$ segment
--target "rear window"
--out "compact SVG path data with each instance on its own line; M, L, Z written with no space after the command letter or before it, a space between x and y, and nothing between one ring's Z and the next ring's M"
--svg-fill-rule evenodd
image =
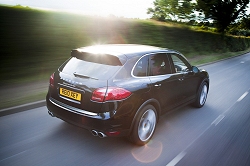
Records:
M73 57L71 58L62 65L59 69L62 72L66 74L73 75L84 76L84 78L91 78L103 80L104 79L108 79L114 75L121 67L121 63L117 62L118 57L115 62L112 55L112 58L109 58L106 55L105 59L103 56L102 58L95 56L83 56L81 57Z

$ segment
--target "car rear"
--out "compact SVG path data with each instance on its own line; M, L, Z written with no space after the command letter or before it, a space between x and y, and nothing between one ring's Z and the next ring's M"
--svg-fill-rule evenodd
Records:
M120 87L113 83L113 79L120 70L124 70L123 67L127 60L126 56L120 53L112 53L114 54L106 53L92 52L87 49L77 49L71 51L71 58L66 61L56 72L51 75L49 89L46 99L50 115L55 116L63 120L81 127L91 130L93 134L97 133L100 136L121 134L113 131L114 127L113 126L117 124L116 119L113 118L118 107L122 105L122 101L130 97L132 92Z

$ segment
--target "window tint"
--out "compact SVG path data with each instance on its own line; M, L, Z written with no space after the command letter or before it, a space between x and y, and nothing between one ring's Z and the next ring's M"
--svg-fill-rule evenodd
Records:
M171 54L171 55L174 65L175 72L182 72L187 70L188 68L188 67L185 63L185 61L181 59L178 55L174 54Z
M72 57L62 65L59 69L62 72L70 75L74 75L74 73L88 77L91 77L99 79L107 79L114 75L122 66L114 66L103 64L90 62L78 59L79 58L73 57Z
M166 54L161 53L159 54L150 55L150 76L160 75L171 74L171 70L169 60Z
M137 63L134 69L133 74L135 76L141 77L143 76L147 76L148 62L148 56L144 56L146 57L141 58Z

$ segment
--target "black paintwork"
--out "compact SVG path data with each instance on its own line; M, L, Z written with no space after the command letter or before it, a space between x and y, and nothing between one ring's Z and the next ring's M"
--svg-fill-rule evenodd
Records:
M121 60L121 65L114 67L112 74L108 75L91 78L92 77L77 77L72 71L68 72L64 72L63 68L67 61L54 73L54 87L50 86L46 99L48 109L55 116L63 120L89 130L93 129L104 133L108 131L119 131L122 133L118 136L124 136L129 135L137 112L145 105L150 104L156 108L159 116L168 111L190 103L194 102L197 96L198 90L202 82L205 81L209 84L209 78L208 73L204 70L197 70L197 68L191 66L183 55L175 51L150 46L134 45L104 45L96 47L94 46L89 47L85 47L77 49L78 53L93 53L93 51L104 54L112 55L112 58L116 57ZM140 59L157 53L166 54L170 60L170 74L154 76L149 76L149 66L147 69L147 76L138 77L133 75L134 67ZM131 96L121 101L98 102L90 100L92 93L95 89L105 87L121 87L132 92ZM79 102L63 97L59 95L59 88L62 87L82 94L82 100ZM175 54L183 60L188 68L182 72L176 73L175 68L171 59L170 54ZM79 112L77 109L87 111L94 114L91 115ZM57 104L50 102L55 100ZM75 54L71 56L75 59ZM93 72L102 72L101 70Z

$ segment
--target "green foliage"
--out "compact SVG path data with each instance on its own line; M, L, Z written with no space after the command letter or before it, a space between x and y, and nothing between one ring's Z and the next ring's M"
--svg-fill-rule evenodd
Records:
M70 52L72 49L88 45L110 43L132 43L152 45L178 50L188 57L192 58L201 55L207 55L213 53L222 53L230 50L233 51L243 50L249 46L250 38L240 38L231 36L225 37L215 33L200 31L195 31L186 26L175 23L163 23L147 20L135 20L112 18L93 17L66 13L43 11L24 8L0 7L0 53L1 57L0 62L0 77L1 83L14 83L12 81L48 79L52 72L67 59L70 57Z
M239 25L239 29L246 29L250 30L250 14L248 15L241 20L240 19Z
M240 18L241 17L245 14L247 5L249 4L249 0L197 0L197 5L196 7L199 11L204 13L205 15L205 19L211 19L214 21L215 25L219 32L224 32L230 24L235 22L235 20Z
M224 40L226 45L229 51L230 50L231 52L235 52L245 50L250 47L250 43L249 38L239 37L223 36L223 40Z
M246 15L245 17L240 20L236 23L231 25L228 27L226 32L231 35L239 36L243 36L247 37L250 36L250 15Z
M200 21L213 22L213 24L217 29L218 32L223 33L227 30L228 26L234 23L240 19L245 15L247 6L249 4L250 0L196 0L196 2L191 0L155 0L153 8L148 8L147 13L151 15L151 18L159 21L174 20L182 21L187 22L190 24L192 20ZM246 21L246 23L249 28L249 23Z
M27 6L26 7L22 6L19 4L15 5L17 6L13 6L13 8L20 9L26 9L30 10L32 9Z
M152 18L159 21L172 20L183 20L192 18L195 15L192 15L194 7L194 3L190 2L193 0L156 0L152 3L154 3L154 7L152 8L148 8L148 12L147 13L152 15Z
M250 30L240 29L239 29L235 28L237 29L233 28L231 29L230 29L226 32L232 35L238 36L242 36L249 37L250 35Z

